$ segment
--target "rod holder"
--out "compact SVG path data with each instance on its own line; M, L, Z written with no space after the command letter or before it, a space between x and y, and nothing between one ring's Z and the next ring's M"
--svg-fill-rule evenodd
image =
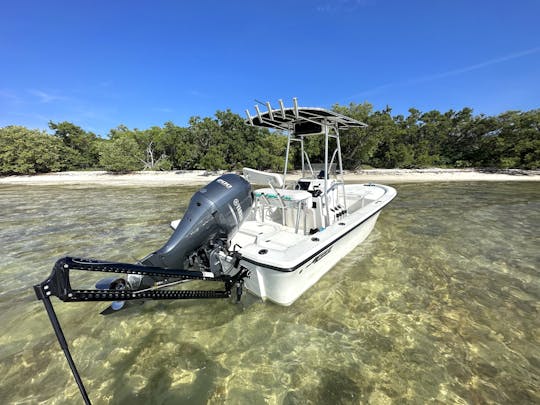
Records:
M259 108L258 105L256 105L254 106L257 113L257 115L261 123L262 123L263 119Z
M285 109L284 104L282 99L279 99L278 102L279 103L282 117L284 119L286 118L285 111Z
M271 105L269 101L267 101L266 104L268 110L269 116L271 120L274 120L272 109Z
M252 116L250 114L249 110L247 109L244 111L246 112L247 118L251 126L252 125L253 127L253 123Z

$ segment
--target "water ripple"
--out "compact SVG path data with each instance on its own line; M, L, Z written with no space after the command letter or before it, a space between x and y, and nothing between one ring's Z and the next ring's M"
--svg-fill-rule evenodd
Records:
M246 296L241 306L222 301L196 302L151 302L105 318L98 315L104 304L56 304L57 313L94 404L248 403L252 404L401 403L539 403L540 349L540 283L539 270L540 189L532 183L400 184L398 198L383 213L371 237L344 259L291 307L283 308ZM35 301L31 286L47 277L56 258L70 254L126 261L138 259L162 244L169 235L168 222L182 215L194 188L109 188L4 186L0 188L0 235L3 257L0 274L0 322L3 327L0 349L0 403L34 403L69 404L79 402L79 394L40 303Z

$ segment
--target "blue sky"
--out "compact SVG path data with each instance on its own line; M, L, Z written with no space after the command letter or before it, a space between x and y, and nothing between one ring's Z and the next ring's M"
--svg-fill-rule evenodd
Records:
M371 102L377 110L389 105L395 114L406 114L408 108L448 110L472 107L476 113L495 114L511 109L526 110L540 107L540 1L466 1L298 0L262 2L252 1L66 1L18 1L3 2L0 17L0 127L12 124L44 129L49 121L69 121L102 135L120 124L143 129L169 121L185 126L192 115L211 116L218 110L229 109L243 115L246 108L253 110L254 100L271 101L275 107L280 97L289 105L292 97L298 97L301 105L331 107L334 103Z

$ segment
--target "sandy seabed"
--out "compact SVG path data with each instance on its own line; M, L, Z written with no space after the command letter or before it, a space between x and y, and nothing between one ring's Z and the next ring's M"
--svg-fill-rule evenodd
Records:
M143 171L126 174L115 174L104 171L74 171L33 175L0 177L0 185L93 185L116 186L149 186L196 185L206 184L224 172L209 172L202 170L193 170L191 171ZM502 170L466 169L445 169L434 168L430 169L371 169L345 173L345 181L349 183L357 182L362 183L369 182L384 183L448 182L459 181L540 181L540 170L527 171L515 169ZM300 177L299 172L293 172L287 176L287 180L293 180Z

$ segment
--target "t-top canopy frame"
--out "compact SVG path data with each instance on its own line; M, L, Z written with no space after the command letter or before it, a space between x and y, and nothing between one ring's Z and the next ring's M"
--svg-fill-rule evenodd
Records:
M335 183L341 187L341 194L338 187L338 199L340 194L346 212L346 198L343 167L339 135L339 131L343 129L367 127L367 124L327 109L308 107L299 107L297 98L293 98L293 107L285 108L282 99L279 100L280 109L272 109L270 102L266 102L267 112L261 112L258 105L255 105L256 115L251 117L250 111L246 110L247 118L246 123L253 126L281 130L288 132L283 175L283 188L285 188L291 141L300 141L302 168L302 179L305 175L305 162L307 161L311 171L311 164L304 148L304 137L312 135L324 135L324 192L322 197L325 201L326 213L325 226L330 225L330 216L328 194L329 189L328 185L329 171L329 137L335 138L337 147L332 157L332 163L337 153L341 182ZM330 134L331 129L335 134Z
M285 108L282 99L278 100L280 108L276 109L272 109L270 102L266 102L267 112L261 112L258 105L255 105L256 115L252 116L248 110L246 110L247 118L246 123L253 126L289 131L290 135L303 135L320 134L325 132L325 127L331 127L338 131L343 129L347 129L357 127L367 127L367 124L327 109L314 107L298 107L297 98L293 98L293 107Z

